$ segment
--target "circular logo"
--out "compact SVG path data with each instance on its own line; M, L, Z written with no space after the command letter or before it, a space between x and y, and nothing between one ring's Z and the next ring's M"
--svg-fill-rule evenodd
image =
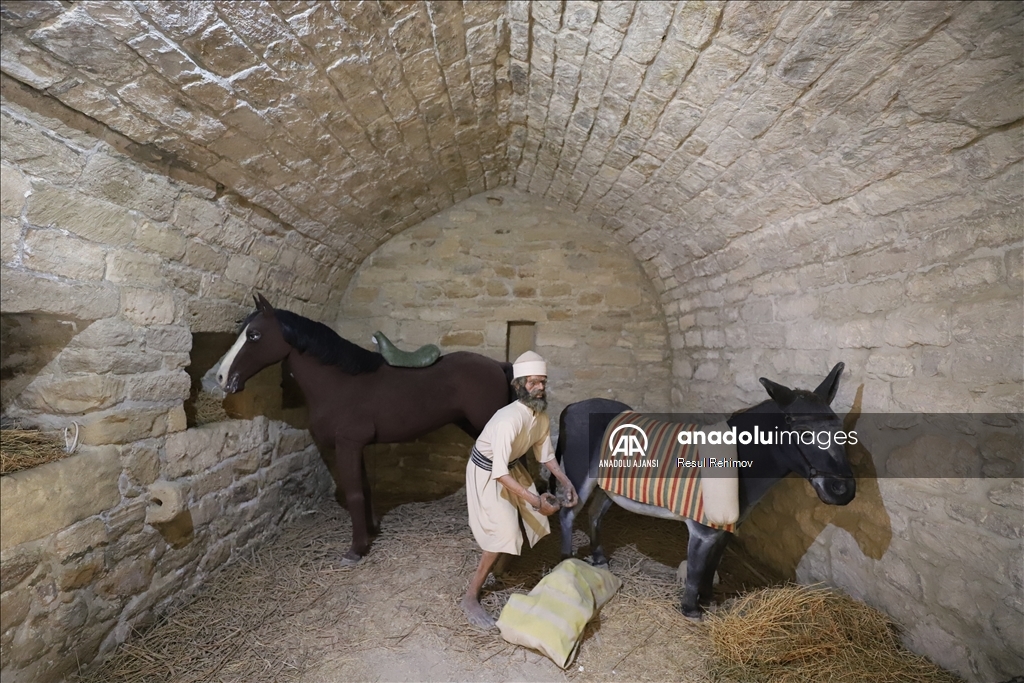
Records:
M623 424L614 429L609 436L608 445L611 450L612 455L623 455L627 457L645 456L648 445L648 438L644 430L634 424ZM623 432L620 436L616 437L619 432Z

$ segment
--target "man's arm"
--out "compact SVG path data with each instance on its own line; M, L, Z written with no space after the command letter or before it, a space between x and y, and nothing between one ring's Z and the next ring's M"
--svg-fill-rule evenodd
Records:
M574 486L567 477L556 459L546 460L543 464L556 478L561 483L567 494L566 503L567 507L572 507L576 505L578 501L577 493Z
M511 475L507 474L497 478L497 481L501 483L505 488L515 495L524 500L547 517L557 511L560 507L554 497L549 494L542 496L533 493L523 486Z

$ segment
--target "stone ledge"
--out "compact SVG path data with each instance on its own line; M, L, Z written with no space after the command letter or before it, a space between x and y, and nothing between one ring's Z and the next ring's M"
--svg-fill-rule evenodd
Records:
M80 453L64 459L0 478L0 522L2 529L0 536L0 549L5 550L25 542L41 538L61 530L79 521L115 506L121 499L117 483L121 472L119 453L115 446L96 448L83 448Z

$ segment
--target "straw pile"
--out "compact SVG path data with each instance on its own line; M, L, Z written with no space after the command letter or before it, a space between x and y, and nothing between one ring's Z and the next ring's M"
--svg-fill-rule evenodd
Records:
M194 403L196 426L215 423L229 419L229 418L223 406L224 396L217 396L206 391L200 391L196 396Z
M924 658L903 649L895 626L884 614L846 596L822 588L791 585L764 589L741 596L722 609L705 617L712 656L708 662L713 675L738 681L784 683L857 682L890 683L953 683L961 679L939 668Z
M33 430L0 428L0 476L26 469L63 458L67 455L62 437L58 434Z

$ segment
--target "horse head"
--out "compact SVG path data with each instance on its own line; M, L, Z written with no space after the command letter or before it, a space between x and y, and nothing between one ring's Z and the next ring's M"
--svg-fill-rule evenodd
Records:
M777 449L788 468L809 481L822 502L832 505L846 505L855 497L856 484L846 451L847 435L843 430L843 422L829 407L836 394L844 364L837 363L826 378L813 392L789 388L764 378L759 379L773 401L767 402L767 412L777 414Z
M217 371L217 381L221 388L230 394L243 390L248 379L261 370L284 359L291 350L291 346L285 339L274 309L261 293L253 297L256 304L256 311L249 315L243 323L241 332L237 340L225 356Z

